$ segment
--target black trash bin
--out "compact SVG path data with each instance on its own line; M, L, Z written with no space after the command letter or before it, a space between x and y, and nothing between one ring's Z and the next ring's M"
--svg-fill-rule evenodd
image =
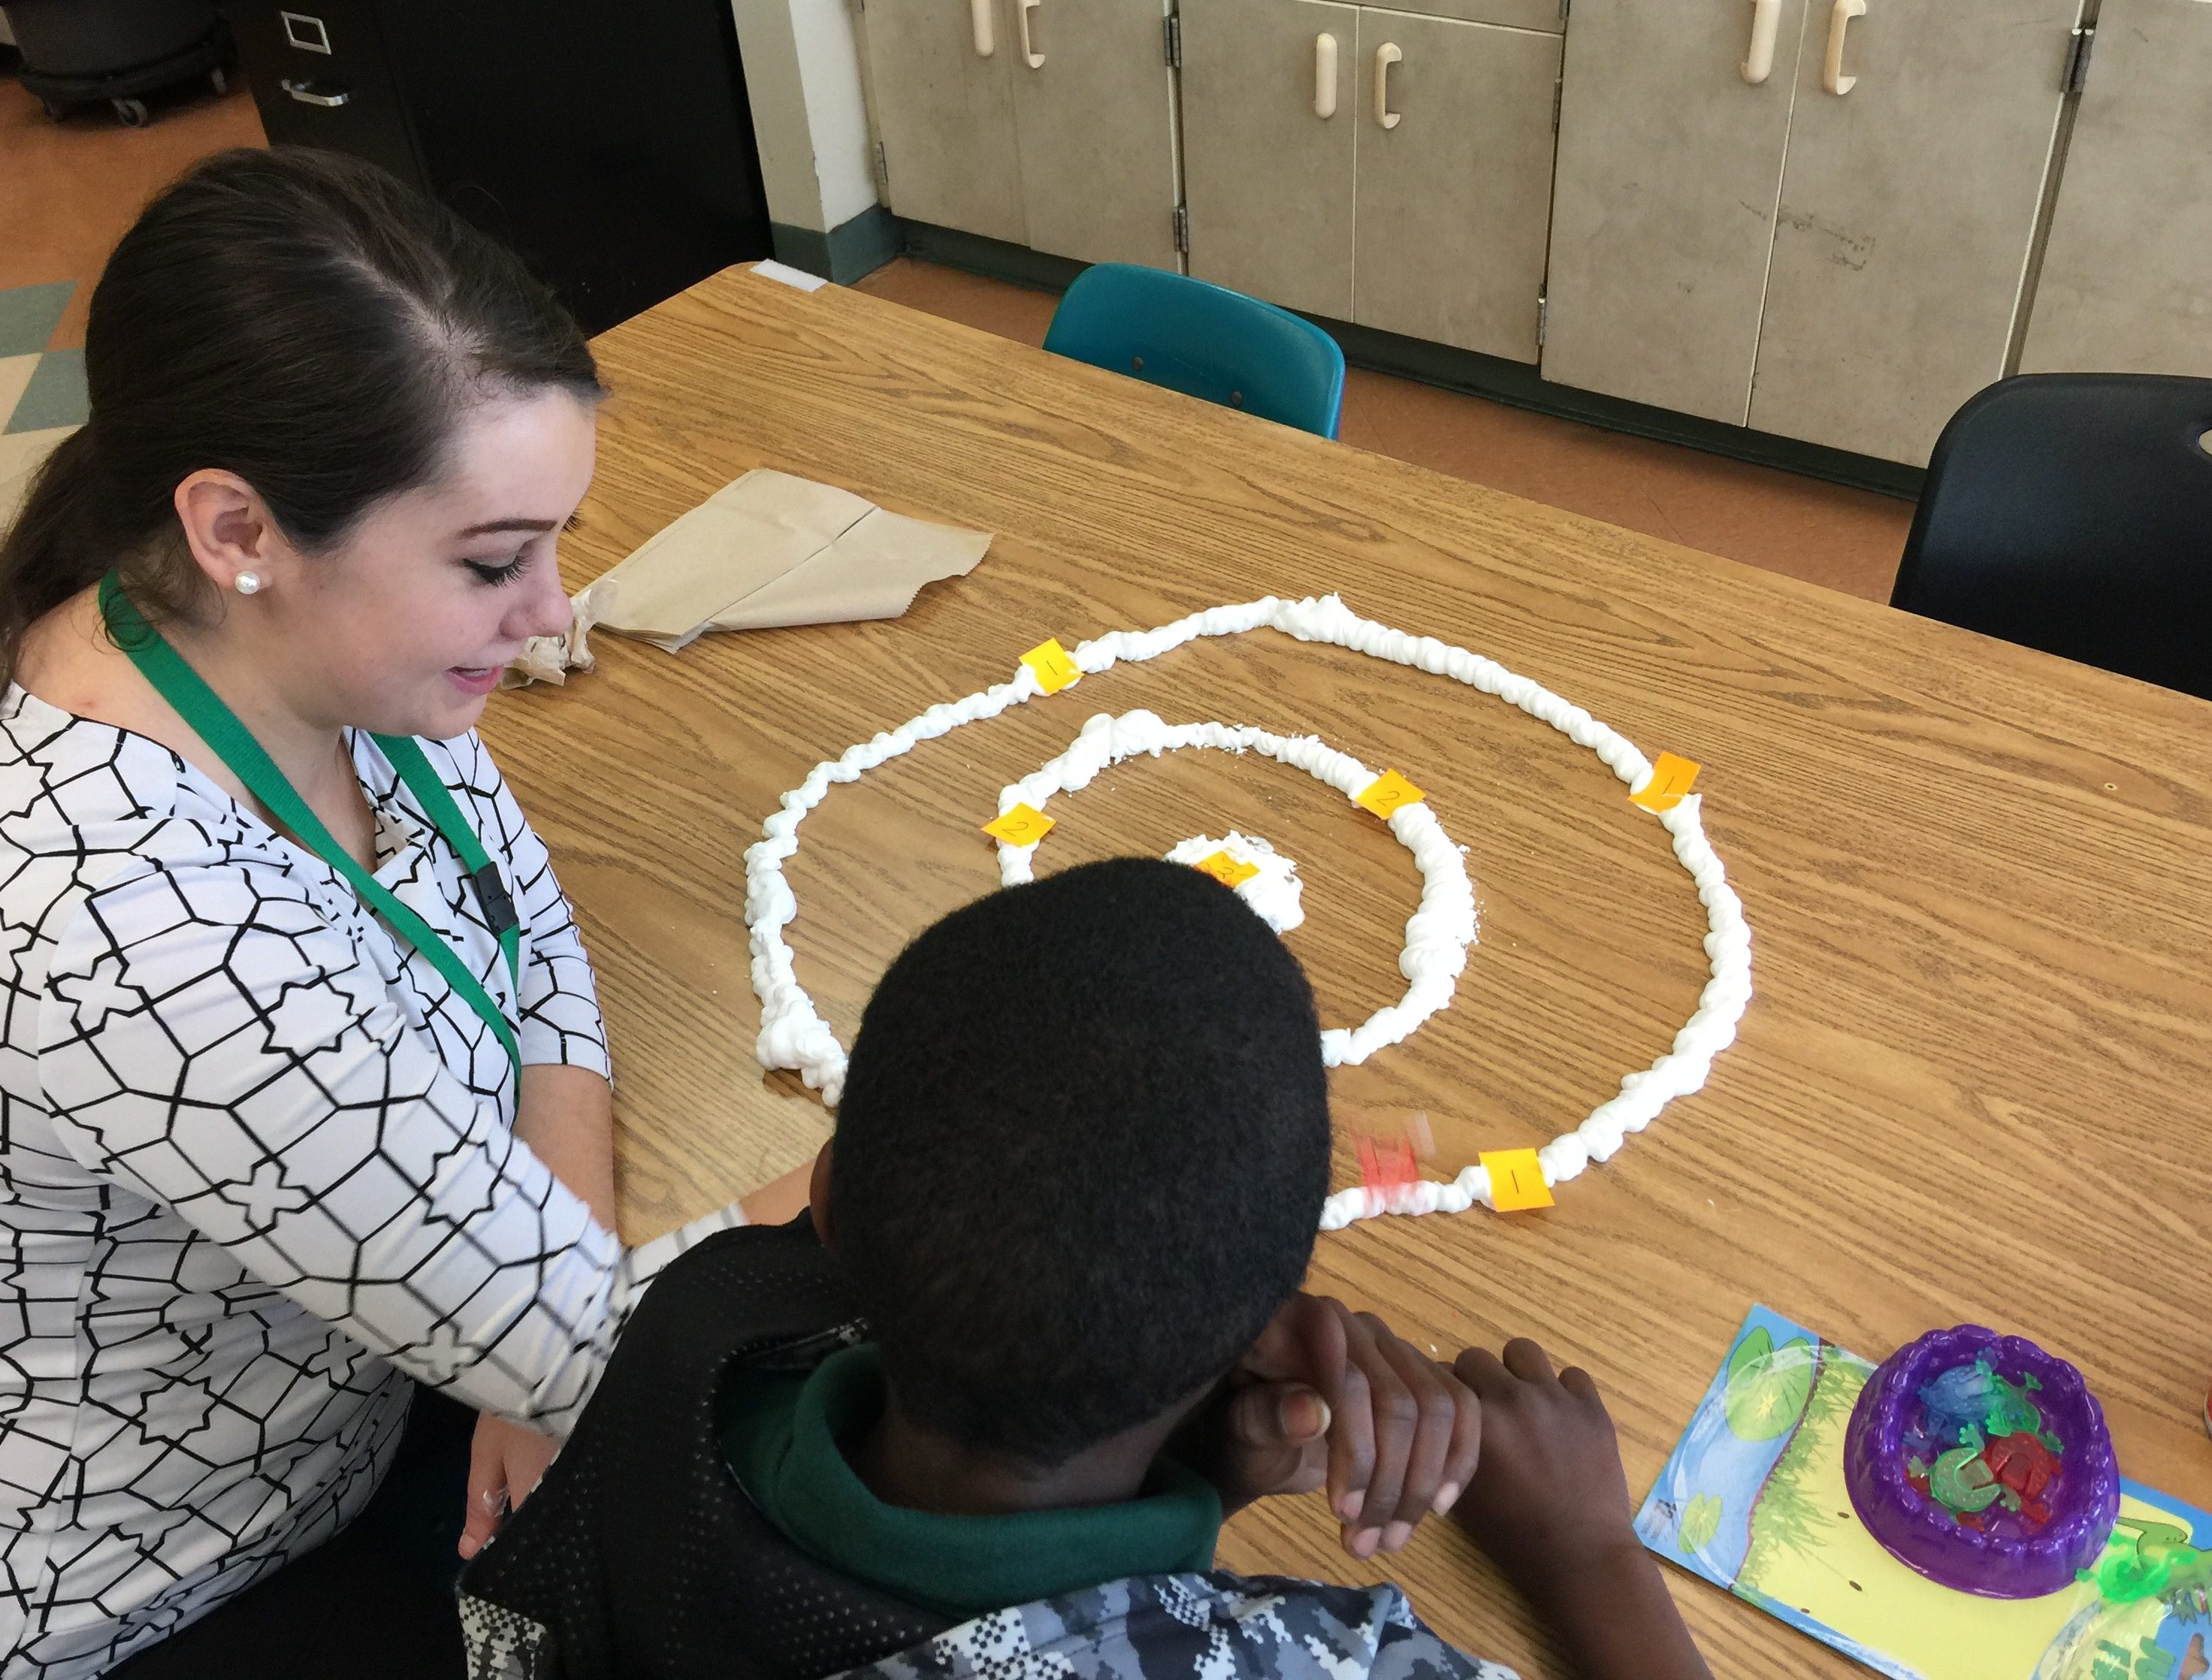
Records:
M1 5L22 58L17 77L57 120L77 104L106 102L126 125L143 126L150 114L141 94L204 76L218 94L226 91L232 51L228 30L209 0L7 0Z

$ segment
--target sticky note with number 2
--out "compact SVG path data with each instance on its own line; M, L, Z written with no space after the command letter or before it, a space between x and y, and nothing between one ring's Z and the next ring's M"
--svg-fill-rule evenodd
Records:
M1219 850L1200 861L1193 867L1232 889L1258 875L1260 872L1256 866L1235 859L1225 850Z
M1032 845L1041 841L1054 825L1055 820L1025 803L1020 803L982 827L982 831L1004 843L1017 846Z
M1356 796L1355 802L1378 817L1386 819L1400 808L1421 800L1425 797L1422 791L1395 770L1387 769Z
M1499 1213L1528 1210L1554 1206L1554 1199L1547 1185L1537 1151L1527 1148L1480 1153L1479 1162L1489 1175L1492 1206Z

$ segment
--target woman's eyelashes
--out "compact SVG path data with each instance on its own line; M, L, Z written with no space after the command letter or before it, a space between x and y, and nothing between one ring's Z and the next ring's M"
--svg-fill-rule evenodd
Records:
M467 561L463 563L482 583L495 587L511 583L519 577L529 562L529 552L526 550L505 560L495 562Z

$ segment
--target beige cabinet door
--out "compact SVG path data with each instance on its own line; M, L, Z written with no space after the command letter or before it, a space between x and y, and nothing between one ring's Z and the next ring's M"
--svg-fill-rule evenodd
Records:
M2212 376L2212 6L2201 0L2103 0L2091 64L2067 151L2045 255L2035 293L2020 370L2154 372Z
M1012 78L1020 54L1012 36L1010 0L872 0L863 16L878 135L883 146L888 206L901 216L1018 243L1029 242L1019 165Z
M1397 0L1393 9L1559 33L1566 27L1567 7L1559 0Z
M1966 398L2003 375L2063 98L2062 82L2081 0L1863 0L1863 15L1845 15L1856 0L1815 1L1802 54L1750 413L1753 428L1907 464L1923 465L1942 426ZM1830 92L1826 65L1840 20L1846 93Z
M1176 197L1173 88L1165 46L1166 0L1011 0L1017 17L1012 69L1025 217L1030 245L1039 250L1088 261L1117 261L1176 268L1173 215Z
M1547 380L1738 425L1747 419L1777 203L1789 134L1807 0L1783 0L1772 9L1771 56L1758 84L1745 80L1759 10L1750 0L1575 0L1566 37L1542 368Z
M1359 14L1354 320L1363 325L1530 363L1538 359L1539 298L1544 277L1553 160L1553 109L1561 63L1559 35L1363 7Z
M1320 0L1182 0L1184 180L1189 223L1189 271L1194 275L1288 307L1348 321L1353 314L1356 8ZM1334 77L1316 75L1333 58Z

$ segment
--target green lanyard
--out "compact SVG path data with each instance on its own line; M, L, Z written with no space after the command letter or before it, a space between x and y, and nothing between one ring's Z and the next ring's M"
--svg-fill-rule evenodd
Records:
M494 1032L520 1073L520 1050L513 1025L453 947L343 849L231 709L137 611L112 570L102 579L98 600L110 635L156 690L278 821L352 885L360 898L429 962ZM413 737L371 735L469 873L488 925L495 933L519 997L519 916L495 865Z

